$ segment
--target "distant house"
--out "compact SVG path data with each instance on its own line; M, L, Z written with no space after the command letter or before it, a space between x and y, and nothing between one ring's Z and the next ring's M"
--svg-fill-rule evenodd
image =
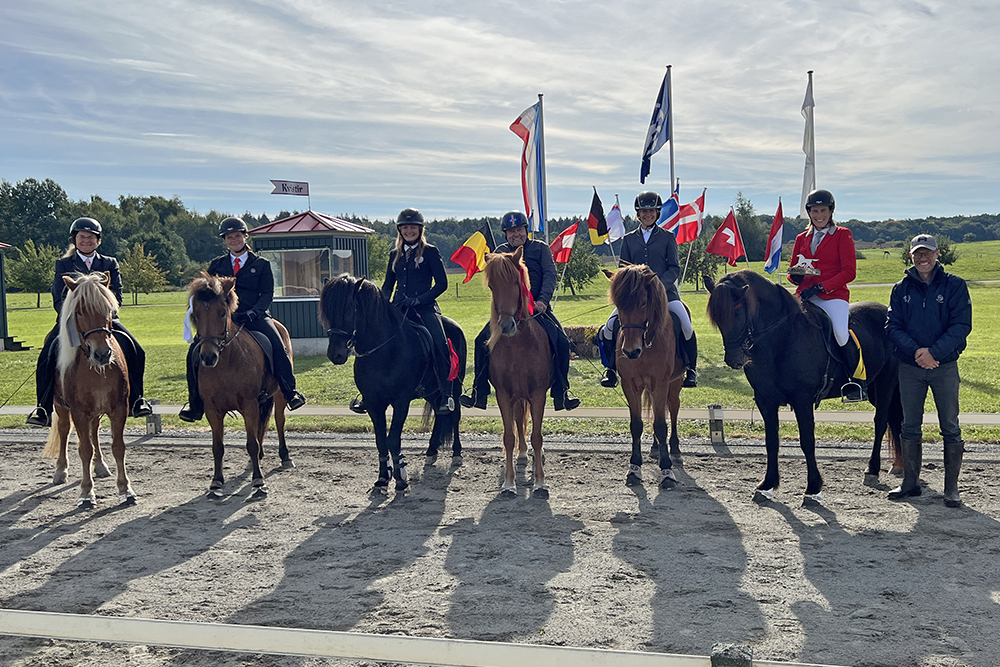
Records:
M270 309L272 315L287 327L293 340L293 351L299 354L321 354L325 352L326 334L318 320L319 295L325 282L332 277L345 273L357 276L368 277L368 236L375 233L372 229L310 210L303 213L284 218L250 230L251 242L256 253L268 259L271 263L275 281L274 301Z

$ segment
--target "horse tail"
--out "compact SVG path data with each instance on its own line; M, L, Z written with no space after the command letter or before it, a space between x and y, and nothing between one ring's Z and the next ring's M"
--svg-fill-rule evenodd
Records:
M652 403L652 393L647 389L643 389L642 394L642 411L644 419L652 419L653 408Z
M59 422L58 413L53 408L52 413L52 422L44 449L42 453L42 458L47 459L58 459L61 452L61 444L59 434ZM72 422L70 418L71 427Z
M259 440L262 442L267 430L273 409L274 405L274 400L273 396L269 396L265 401L258 403L259 413L259 421L258 432Z
M434 415L433 407L429 401L425 401L423 409L420 430L422 432L428 432Z

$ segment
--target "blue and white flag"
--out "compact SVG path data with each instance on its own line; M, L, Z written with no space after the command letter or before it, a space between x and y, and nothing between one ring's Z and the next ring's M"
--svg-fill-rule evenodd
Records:
M767 258L765 265L765 272L772 273L778 268L780 263L781 249L783 237L783 215L780 197L778 207L773 220L768 239L766 248Z
M543 134L541 100L527 109L511 124L509 129L519 136L524 142L521 163L521 180L526 215L529 219L529 227L532 232L544 232L544 224L546 219L544 142Z
M662 205L660 217L657 224L665 229L669 229L676 225L680 214L679 195L679 181L673 193Z
M669 122L670 114L670 105L668 79L670 69L665 75L655 104L647 133L641 167L640 182L644 184L646 178L649 174L651 157L665 145L668 141L672 140L672 129Z

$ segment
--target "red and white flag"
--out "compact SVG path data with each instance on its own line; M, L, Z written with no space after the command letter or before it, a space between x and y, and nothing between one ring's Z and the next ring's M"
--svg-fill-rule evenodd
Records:
M568 263L574 243L579 223L578 222L571 225L558 235L550 246L553 257L555 263Z
M700 237L703 227L703 222L706 190L703 191L702 195L694 201L680 207L678 214L673 220L673 225L664 228L674 233L678 244L692 241Z
M723 224L719 227L707 246L705 252L728 258L728 264L733 267L737 266L736 260L745 255L745 251L738 225L732 208Z

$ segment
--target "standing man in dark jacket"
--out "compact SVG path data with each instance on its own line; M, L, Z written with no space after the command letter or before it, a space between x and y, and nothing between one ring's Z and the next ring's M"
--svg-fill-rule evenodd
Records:
M245 221L236 217L228 217L220 223L219 233L229 252L213 260L208 267L209 275L236 277L235 291L239 301L237 310L232 315L233 322L249 330L263 333L268 339L272 347L273 371L289 410L295 410L305 404L306 399L296 388L296 383L288 353L271 319L268 309L273 299L274 283L270 262L252 253L246 244L249 229ZM196 347L192 343L187 358L187 379L189 400L179 413L180 419L190 422L200 420L204 414L204 405L198 389Z
M689 315L680 298L676 283L680 275L680 270L676 240L673 234L663 229L657 224L662 206L662 200L656 192L648 191L639 194L635 200L634 207L641 226L624 236L620 253L619 266L646 264L659 277L667 292L670 311L680 320L683 338L678 345L687 361L688 367L683 387L697 387L697 341ZM598 335L598 341L601 351L602 361L607 369L601 380L602 386L613 388L618 384L615 361L617 336L619 327L616 309Z
M957 362L972 328L972 304L967 285L963 279L945 272L938 260L940 254L935 236L922 234L912 238L910 253L914 266L907 270L904 278L893 287L885 330L895 348L895 353L902 362L899 366L899 383L903 412L901 440L904 474L901 486L889 492L889 499L894 500L920 495L919 474L922 461L922 425L927 388L932 391L944 445L945 482L944 487L944 505L957 508L962 504L957 485L964 449L959 419L959 389L960 379Z
M535 301L535 319L546 331L554 357L554 368L551 391L555 410L572 410L580 405L580 399L569 395L569 383L568 378L570 355L568 338L552 311L550 303L558 281L558 276L549 246L541 241L528 239L528 222L525 215L517 211L510 211L501 217L501 228L508 241L495 249L496 253L510 253L523 246L523 260L528 272L532 296ZM489 322L475 339L475 373L472 392L461 397L462 406L485 409L489 392L489 355L487 344L490 335Z

